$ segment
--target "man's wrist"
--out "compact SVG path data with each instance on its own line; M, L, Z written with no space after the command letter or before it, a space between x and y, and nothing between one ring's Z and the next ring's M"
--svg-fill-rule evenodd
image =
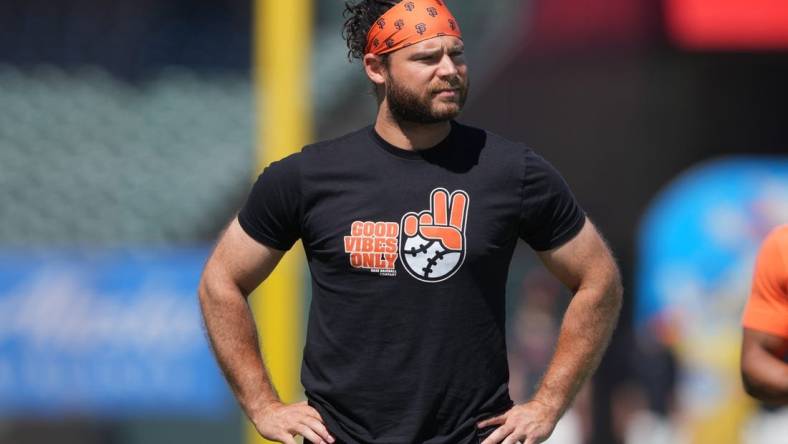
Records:
M259 418L264 416L273 409L278 406L285 405L278 397L276 398L264 398L256 401L248 406L247 413L250 419L254 422Z
M556 423L563 414L565 409L561 402L556 401L554 397L546 396L544 394L540 395L538 392L532 399L531 401L539 404L546 408L549 414Z

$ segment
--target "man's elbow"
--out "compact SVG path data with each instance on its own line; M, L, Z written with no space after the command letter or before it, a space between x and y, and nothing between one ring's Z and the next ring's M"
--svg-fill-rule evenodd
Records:
M204 306L210 296L210 292L209 288L210 288L209 280L204 271L200 278L197 289L197 295L201 306Z
M201 275L197 290L198 299L203 312L213 306L220 305L227 302L226 299L241 295L241 292L237 285L223 273L215 268L209 261Z
M201 276L197 289L197 294L200 307L204 313L214 302L216 292L212 290L212 286L211 279L208 274L206 270L204 270Z
M623 296L624 290L621 275L618 267L614 265L611 269L606 280L607 284L605 294L605 301L610 310L617 314L620 312L623 304Z
M620 274L617 274L614 282L612 292L614 300L615 299L617 307L620 310L623 303L624 288Z
M742 368L742 381L743 387L746 393L752 397L759 400L762 395L762 391L758 389L757 385L747 373Z
M765 384L755 375L753 373L749 366L743 365L741 369L742 384L746 393L755 399L764 402L768 402L772 401L770 392Z

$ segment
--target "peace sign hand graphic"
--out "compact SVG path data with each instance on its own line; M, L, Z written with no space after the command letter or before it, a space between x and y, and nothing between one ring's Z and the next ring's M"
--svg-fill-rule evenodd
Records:
M403 231L406 236L412 237L419 233L424 239L440 241L447 250L460 251L464 247L463 234L468 202L468 195L463 191L459 190L451 193L451 201L449 205L449 195L447 190L439 188L433 191L431 197L431 210L425 210L418 214L414 212L407 213L403 219Z

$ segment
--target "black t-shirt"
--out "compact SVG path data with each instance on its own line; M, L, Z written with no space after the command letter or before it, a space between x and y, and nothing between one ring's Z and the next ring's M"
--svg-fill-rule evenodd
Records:
M578 234L586 218L563 179L547 162L525 146L484 131L453 122L451 134L435 147L417 152L402 150L387 143L370 126L334 140L314 144L265 168L238 217L241 226L254 240L283 251L302 238L312 279L312 295L301 375L309 403L319 411L331 433L342 443L478 443L475 422L510 408L505 337L505 286L510 260L519 237L537 251L556 248Z

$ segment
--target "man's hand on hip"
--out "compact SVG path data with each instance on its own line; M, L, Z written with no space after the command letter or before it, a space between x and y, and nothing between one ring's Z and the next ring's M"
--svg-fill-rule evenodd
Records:
M524 404L517 405L501 415L480 422L476 425L480 428L496 425L500 426L486 438L481 444L494 444L498 443L509 444L521 443L526 444L537 444L542 442L550 436L559 418L554 408L538 401L531 401Z
M318 411L308 405L306 401L293 404L274 403L264 409L253 419L256 429L265 438L287 444L296 444L295 436L300 435L316 444L324 444L333 443L334 439L328 432Z

